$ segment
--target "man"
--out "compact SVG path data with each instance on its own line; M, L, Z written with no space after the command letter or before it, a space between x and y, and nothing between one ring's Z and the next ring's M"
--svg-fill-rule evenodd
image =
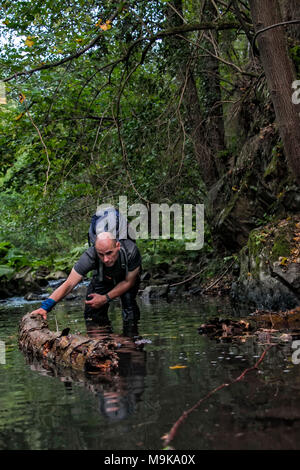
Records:
M75 286L79 283L88 272L93 271L93 277L91 282L88 287L85 305L85 318L97 321L101 316L106 315L109 307L109 303L115 298L120 297L122 304L122 315L124 321L131 320L138 320L139 316L139 309L135 299L138 291L139 283L139 277L141 266L141 257L138 249L136 245L132 240L128 239L117 241L110 232L103 232L98 234L94 246L91 246L80 258L73 268L70 274L64 283L54 291L48 299L43 302L40 308L32 312L34 314L40 314L46 319L49 311L62 299L73 290Z

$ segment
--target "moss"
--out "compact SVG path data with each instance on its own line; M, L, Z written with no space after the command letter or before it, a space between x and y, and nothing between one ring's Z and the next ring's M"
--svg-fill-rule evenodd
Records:
M270 261L274 262L280 257L288 257L290 253L291 235L292 232L290 224L277 228L277 232L274 237L270 236L274 229L274 224L271 226L265 227L262 229L255 229L250 233L248 241L249 254L255 262L256 267L258 270L263 255L267 253Z
M264 248L265 244L266 233L261 231L261 229L254 229L249 235L248 244L249 252L250 256L252 256L256 258L262 250Z
M265 247L265 233L261 233L261 229L254 229L249 235L247 246L248 248L249 257L252 261L251 264L250 269L252 276L257 277L259 276L261 261L262 254Z
M220 226L227 218L231 212L234 208L237 201L239 197L239 193L235 193L231 198L229 202L223 210L222 213L219 223Z
M250 232L247 244L239 253L241 267L240 272L240 279L244 280L251 279L260 281L269 276L270 264L279 261L284 266L284 259L289 259L295 248L295 235L294 235L296 223L299 223L299 216L293 216L283 219L275 220L267 224L263 227L255 229Z
M271 257L271 261L276 261L280 257L288 257L290 253L290 242L287 238L287 234L285 233L281 233L276 236L274 240Z
M256 272L258 273L260 265L260 261L261 261L259 256L256 256L255 258Z
M277 168L277 164L278 158L277 160L277 155L273 153L273 155L271 161L267 167L264 173L264 179L268 178L271 175L276 173Z

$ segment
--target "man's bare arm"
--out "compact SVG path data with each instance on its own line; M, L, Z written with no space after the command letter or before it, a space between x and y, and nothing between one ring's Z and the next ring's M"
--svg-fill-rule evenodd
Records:
M64 283L55 290L50 296L51 298L57 302L61 300L72 291L77 284L82 281L82 276L77 273L73 268L70 274Z
M64 283L55 290L55 291L48 297L56 302L57 302L61 300L72 291L75 286L82 280L82 276L77 273L73 268L70 274ZM47 314L47 310L44 309L40 307L40 308L30 313L35 314L41 314L46 320Z

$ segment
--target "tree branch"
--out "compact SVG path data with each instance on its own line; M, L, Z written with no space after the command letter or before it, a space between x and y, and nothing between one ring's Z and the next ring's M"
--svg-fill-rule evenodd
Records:
M235 64L226 60L221 57L214 54L210 51L199 44L197 44L194 42L190 40L188 40L188 42L194 45L198 48L202 50L211 56L223 63L229 66L234 68L236 71L242 75L251 76L249 77L257 78L258 76L257 74L250 72L245 71L243 70ZM210 40L209 38L206 39ZM181 38L184 39L184 37Z
M44 70L56 67L73 60L78 58L96 45L103 33L102 31L83 48L59 61L52 63L48 64L44 64L31 70L23 71L18 72L2 80L3 82L7 82L19 76L30 75L38 71ZM119 7L114 13L108 20L110 23L116 18L120 10Z
M253 50L255 47L255 42L259 34L260 34L276 27L282 26L290 24L295 24L300 23L300 19L295 19L297 20L286 21L274 24L260 30L256 32L253 38L252 45Z
M248 372L258 369L258 367L263 360L268 351L275 345L272 344L266 348L263 352L258 360L253 366L246 369L242 372L239 376L228 383L224 383L220 385L210 392L189 409L183 412L179 419L178 419L167 434L162 437L165 446L168 446L175 436L180 426L193 411L199 407L202 402L208 399L214 394L220 390L242 380Z
M233 8L236 15L239 20L244 31L247 37L250 44L252 43L253 36L251 34L250 30L248 26L244 20L242 16L241 12L238 7L237 0L233 0Z
M157 40L182 33L204 30L215 30L217 31L222 30L235 29L240 27L240 23L232 22L226 22L222 21L215 22L209 22L185 24L165 30L161 31L150 37L141 37L131 44L126 53L120 61L123 61L127 59L136 45L143 41L150 41L150 45ZM96 45L102 34L102 30L89 44L75 53L68 56L56 62L42 65L33 69L17 72L1 81L8 82L17 77L26 75L30 75L36 72L56 67L70 61L78 58ZM113 21L119 12L117 10L109 21Z
M36 130L43 146L46 154L47 160L47 165L48 163L46 174L46 179L44 189L44 197L46 194L47 190L47 186L49 178L50 167L51 165L48 150L46 145L44 141L40 131L38 127L35 123L31 115L28 110L27 108L26 111L25 111L29 118L32 124Z

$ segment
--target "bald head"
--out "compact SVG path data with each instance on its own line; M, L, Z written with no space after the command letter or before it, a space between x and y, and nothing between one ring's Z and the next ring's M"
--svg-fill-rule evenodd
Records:
M116 240L113 234L112 233L107 231L108 232L101 232L97 234L96 239L96 243L97 241L108 240L114 240L112 241L116 242Z
M114 265L119 255L120 246L120 242L117 242L115 238L112 233L108 232L102 232L97 235L95 245L96 252L101 260L106 266L110 267Z

